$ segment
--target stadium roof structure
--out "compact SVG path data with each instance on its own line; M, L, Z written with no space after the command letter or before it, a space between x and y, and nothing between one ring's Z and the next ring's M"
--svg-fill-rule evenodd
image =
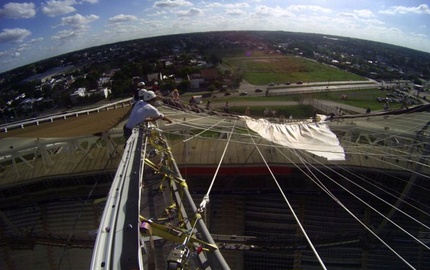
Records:
M368 268L427 268L430 264L429 248L430 222L428 192L429 186L429 105L422 105L403 110L327 118L320 116L317 121L307 119L281 123L282 119L270 118L266 130L253 128L248 119L240 116L202 109L192 111L183 106L162 105L159 109L175 121L170 125L160 124L155 130L165 138L166 148L146 149L143 140L149 133L136 133L136 138L124 148L121 140L123 120L130 106L116 104L99 109L99 116L90 112L76 112L58 116L61 126L53 127L56 120L21 124L0 134L2 145L1 209L2 213L2 243L3 254L0 265L2 269L46 267L89 267L94 244L98 243L93 234L107 228L98 226L113 187L111 180L117 178L120 167L134 149L145 149L141 168L146 168L141 193L141 224L161 220L159 210L149 209L149 205L168 204L162 206L169 214L163 218L171 218L180 211L169 208L170 196L164 193L163 176L171 176L184 187L182 179L187 181L189 196L184 210L190 218L186 219L192 226L195 202L214 242L202 240L200 233L192 234L193 226L182 233L206 242L201 247L208 249L215 244L229 266L221 262L222 268L248 269L265 265L275 269L316 267L357 269ZM321 148L324 139L315 146L319 151L337 154L341 146L344 158L330 159L312 151L312 141L307 141L307 147L297 147L278 143L276 136L261 136L269 130L279 130L282 126L327 128L339 143L335 148ZM146 235L143 239L142 259L155 254L166 263L173 250L180 254L185 251L174 249L179 246L157 236ZM167 171L162 171L153 159L157 159L167 148L172 156ZM299 134L306 137L316 130L310 128L308 134L301 128L295 134L289 128L282 136L294 138ZM99 177L85 178L88 172L100 172L109 167L108 181ZM66 163L74 164L73 169L61 175L54 168L66 168ZM190 263L189 267L205 267L216 258L199 260L202 265L196 266ZM10 149L9 143L18 141L28 142ZM42 254L48 254L45 261L35 262L34 255L40 258ZM105 160L98 168L94 160ZM24 258L32 260L33 264L24 263ZM74 129L75 126L82 126L82 132ZM97 190L97 184L105 187ZM193 256L202 256L192 251ZM151 264L163 263L155 260Z

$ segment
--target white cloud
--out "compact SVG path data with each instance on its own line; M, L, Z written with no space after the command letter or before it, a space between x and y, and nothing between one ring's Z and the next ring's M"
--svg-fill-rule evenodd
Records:
M29 30L25 29L18 28L14 28L12 29L3 29L1 33L0 31L0 43L4 43L11 42L15 43L16 42L22 42L24 39L32 34Z
M163 8L170 8L188 6L192 6L194 5L190 2L183 0L161 0L163 1L158 1L154 3L154 7Z
M12 2L4 5L2 10L1 8L0 11L0 18L10 18L14 19L25 18L32 18L36 15L35 4L33 3L18 3Z
M89 30L89 24L96 20L100 17L95 15L83 16L78 14L71 16L61 18L61 26L70 27L69 29L65 29L58 32L50 38L53 40L62 41L71 39L76 38L80 36Z
M94 21L95 20L99 19L99 16L95 15L83 16L79 14L78 14L71 16L67 17L63 17L61 20L61 25L66 26L70 26L75 29L79 29L86 28L88 24Z
M358 17L357 15L351 12L343 12L336 14L340 17L347 18L357 19Z
M372 11L368 10L353 10L353 13L357 15L358 17L367 18L371 18L375 17L375 15Z
M42 37L38 38L32 39L28 42L31 43L35 43L43 41L45 39Z
M250 7L248 3L244 2L240 2L240 3L227 4L217 3L213 3L206 5L206 7L211 8L246 8Z
M289 10L293 12L297 12L310 11L320 13L328 13L332 11L329 9L318 6L312 5L292 5L288 7L288 11Z
M50 17L53 17L65 14L71 13L76 11L76 9L72 6L76 4L76 0L66 0L62 1L50 0L43 4L42 11L44 14Z
M255 9L255 15L260 16L281 17L285 17L283 16L290 17L294 16L294 15L291 11L278 7L278 6L274 8L263 5L257 5Z
M127 25L121 24L117 26L113 28L114 27L107 27L103 32L111 36L108 37L111 38L114 36L115 36L116 38L118 33L125 34L135 33L142 30L137 26L135 25Z
M336 14L340 17L344 17L348 18L359 19L374 18L375 16L373 12L369 10L354 10L351 12L343 12Z
M226 14L229 15L237 16L238 15L242 15L246 14L246 12L240 9L230 9L226 11Z
M120 14L118 15L117 15L108 19L109 23L118 23L132 21L136 21L137 19L137 17L133 15L128 15Z
M200 9L196 8L191 8L187 11L180 11L176 12L177 15L181 17L187 17L202 16L204 15L204 11Z
M57 32L57 34L53 36L52 37L53 40L60 40L69 39L77 36L79 34L76 31L72 30L64 30Z
M430 14L430 9L428 5L426 4L422 4L416 7L396 6L391 7L388 9L379 11L379 13L384 14L390 15L401 14Z
M19 52L23 52L29 50L31 48L31 44L29 43L24 43L26 44L22 44L16 48L16 51Z
M411 36L412 36L423 39L427 39L428 37L427 35L413 32L409 34L411 34Z

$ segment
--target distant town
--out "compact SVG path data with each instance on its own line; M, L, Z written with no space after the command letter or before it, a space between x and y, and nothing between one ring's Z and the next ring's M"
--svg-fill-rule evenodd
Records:
M429 91L430 69L430 54L392 45L356 39L323 35L285 32L253 31L230 31L228 32L210 32L164 36L134 40L85 49L41 61L0 74L0 123L9 122L19 117L34 117L46 110L56 108L69 108L79 104L90 104L106 98L112 99L131 97L131 80L136 77L145 84L148 89L155 88L165 95L177 88L180 92L227 91L237 89L240 85L243 75L240 70L231 70L222 65L222 52L245 50L262 52L268 54L281 54L306 58L325 64L365 77L382 82L408 81L420 91Z

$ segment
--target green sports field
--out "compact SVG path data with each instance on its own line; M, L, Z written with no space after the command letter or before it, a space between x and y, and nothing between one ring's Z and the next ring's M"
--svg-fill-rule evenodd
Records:
M359 81L367 81L367 79L352 73L327 65L311 60L299 57L266 52L262 51L253 51L235 48L231 50L220 50L210 52L221 58L223 66L233 71L240 71L247 82L254 85L267 85L271 83L282 85L286 83L290 83L295 86L298 81L305 83L310 82ZM238 113L243 113L248 104L258 102L265 103L265 105L257 106L250 106L253 115L262 115L264 108L274 109L285 115L292 114L298 117L309 117L313 112L313 108L309 106L299 105L287 105L279 106L275 102L286 101L297 101L300 105L300 101L306 99L316 99L334 101L340 104L345 104L365 109L369 106L373 110L382 110L383 104L377 101L377 97L385 97L386 93L375 88L371 89L365 89L352 91L334 92L329 91L321 93L300 94L271 97L259 96L235 97L224 97L214 100L213 104L222 104L227 101L233 102L237 105L230 109ZM399 108L400 104L394 103L390 105L390 109L394 109ZM266 104L272 100L275 104Z
M237 68L243 72L244 79L250 83L256 85L265 85L271 83L280 84L284 84L288 82L295 83L299 81L305 82L352 81L366 80L365 78L342 70L307 59L298 57L275 54L270 54L259 51L253 52L248 51L246 52L237 52L234 54L229 54L223 58L223 63L233 69Z

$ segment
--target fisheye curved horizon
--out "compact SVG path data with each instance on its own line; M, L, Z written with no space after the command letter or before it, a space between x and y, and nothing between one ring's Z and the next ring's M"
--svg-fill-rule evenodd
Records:
M282 4L272 0L254 1L233 1L207 2L178 0L144 1L118 1L85 0L80 2L75 1L7 2L0 7L0 20L2 26L0 30L0 73L48 58L96 46L150 37L201 32L224 31L283 31L299 33L313 33L341 37L356 38L390 44L425 52L430 52L430 31L428 26L430 7L422 1L363 1L351 3L332 1L324 3L313 1L283 1Z

